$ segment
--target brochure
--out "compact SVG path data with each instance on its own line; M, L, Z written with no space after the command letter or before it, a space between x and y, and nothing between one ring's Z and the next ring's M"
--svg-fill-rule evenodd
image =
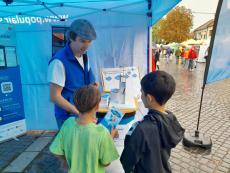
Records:
M101 96L101 100L99 104L99 107L102 108L108 108L109 106L110 98L110 94L109 93L105 93L105 94Z
M110 131L111 131L112 127L116 128L117 126L120 122L124 115L121 111L114 107L111 107L103 119L100 123L102 125Z

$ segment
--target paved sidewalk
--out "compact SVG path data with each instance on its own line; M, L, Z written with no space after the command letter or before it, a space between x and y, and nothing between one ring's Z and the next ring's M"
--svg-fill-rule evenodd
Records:
M183 147L181 143L172 151L171 162L173 172L189 173L230 173L230 102L230 78L213 84L206 85L204 93L199 130L212 138L213 145L211 151L207 151L199 149L191 149ZM177 82L177 87L176 92L168 104L168 108L174 112L185 129L194 131L196 128L201 94L201 90L205 64L201 63L197 63L197 68L193 71L189 71L180 65L175 65L173 61L171 64L163 64L162 69L165 70L174 76Z
M226 79L206 86L204 94L199 130L211 137L213 143L212 150L208 151L207 150L187 148L180 143L172 152L170 160L173 172L176 173L230 173L230 79ZM32 132L20 137L18 141L13 140L0 144L0 172L6 172L9 170L17 169L17 171L10 171L13 172L48 173L62 173L58 160L49 153L48 148L50 142L55 134L56 132L44 131L42 132ZM161 59L161 70L165 70L175 77L177 84L177 88L175 94L169 102L167 108L176 114L183 127L187 130L192 130L193 132L196 128L201 92L202 82L205 64L198 64L196 69L193 71L189 71L181 65L176 65L174 61L171 61L168 65ZM28 163L31 158L32 162ZM15 164L19 164L20 166L14 165ZM21 163L27 163L24 165Z

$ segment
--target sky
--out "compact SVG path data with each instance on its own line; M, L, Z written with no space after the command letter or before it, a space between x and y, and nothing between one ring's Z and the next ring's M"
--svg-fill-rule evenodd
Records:
M183 0L177 5L181 6L185 6L187 8L191 9L193 13L193 25L192 30L193 30L200 26L211 19L213 19L215 18L215 14L218 3L218 0ZM201 14L203 13L214 13L212 14Z

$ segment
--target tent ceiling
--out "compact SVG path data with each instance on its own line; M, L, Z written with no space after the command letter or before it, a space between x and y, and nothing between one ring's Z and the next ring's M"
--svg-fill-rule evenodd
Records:
M44 17L49 14L50 15L58 15L62 9L69 9L76 10L77 12L81 11L82 15L90 13L95 13L107 11L114 12L123 13L127 13L139 15L146 15L149 11L148 6L148 2L145 0L105 0L97 0L83 1L79 0L79 1L72 2L68 0L63 1L55 0L49 1L51 0L39 1L33 0L35 1L13 1L13 3L6 6L6 5L2 0L0 3L0 16L3 17L7 17L17 15L28 15L26 16L34 15L38 15Z
M131 15L149 16L152 20L151 24L154 24L181 0L74 0L76 1L70 0L13 0L13 2L7 5L4 1L9 1L7 0L0 0L0 23L5 21L4 19L8 17L12 17L19 16L23 17L27 16L31 16L45 18L56 18L63 21L63 18L58 15L63 15L68 14L70 19L76 18L96 13L102 13L107 12Z

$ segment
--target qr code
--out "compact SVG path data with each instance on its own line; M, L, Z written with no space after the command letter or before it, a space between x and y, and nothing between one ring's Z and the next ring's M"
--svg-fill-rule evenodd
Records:
M1 85L1 92L5 94L5 93L9 93L13 92L13 86L12 82L2 82Z

